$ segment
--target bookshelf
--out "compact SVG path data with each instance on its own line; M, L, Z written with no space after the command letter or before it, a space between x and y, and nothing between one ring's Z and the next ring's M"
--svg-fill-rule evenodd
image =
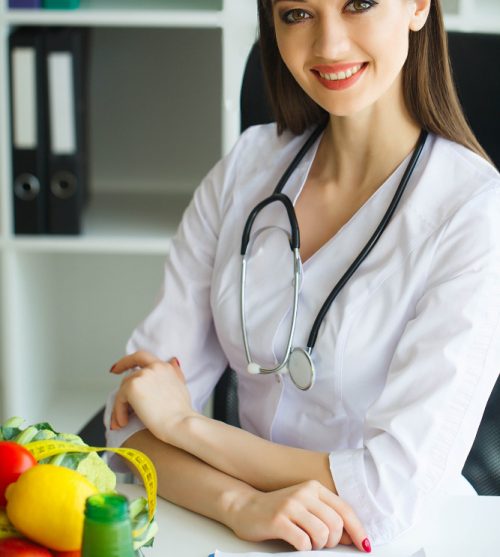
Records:
M8 10L6 0L0 0L0 121L9 123L8 72L8 33L17 26L84 26L90 29L90 94L89 98L90 162L90 201L84 213L83 233L79 236L14 236L13 231L9 125L0 128L0 353L1 386L0 419L16 414L30 421L48 420L59 430L75 431L100 407L117 380L109 376L108 369L123 354L125 343L132 330L153 306L160 286L163 266L169 243L196 186L216 161L231 148L239 134L239 92L245 61L256 35L256 13L254 0L102 0L82 0L81 9L69 11Z
M59 430L76 431L100 406L117 380L106 371L122 355L129 333L153 306L161 281L162 269L169 242L194 189L212 165L231 148L239 133L239 92L245 60L256 35L256 0L83 0L79 11L8 10L6 0L0 0L0 123L0 207L0 421L13 414L24 416L29 421L48 420ZM11 184L8 78L8 36L11 29L20 26L85 26L91 28L90 131L90 202L84 214L83 233L77 237L32 236L19 238L13 234ZM456 30L500 32L500 3L496 0L444 0L447 28Z

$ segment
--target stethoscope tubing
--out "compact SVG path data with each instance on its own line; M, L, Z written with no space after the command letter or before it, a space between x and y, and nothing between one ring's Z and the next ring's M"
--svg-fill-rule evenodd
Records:
M293 253L294 261L294 288L292 318L288 340L284 358L275 368L267 368L259 367L259 373L269 374L279 372L285 367L292 349L293 339L295 330L300 286L300 234L296 216L291 199L282 193L274 193L259 203L251 212L246 221L242 238L241 249L242 262L241 266L240 303L240 316L241 320L245 353L248 362L252 362L251 354L249 344L246 324L245 305L245 292L247 261L247 251L252 227L256 217L263 208L272 203L278 202L283 204L286 210L289 220L291 232L290 241L290 247Z
M245 223L240 252L242 256L245 256L248 245L252 227L259 212L268 205L275 202L281 202L285 208L290 222L291 234L290 243L292 251L300 248L300 235L298 223L292 201L291 201L289 197L280 192L276 192L259 203L251 212Z
M267 374L271 374L279 372L286 366L291 352L297 319L298 305L301 278L300 253L298 248L293 248L294 265L294 287L292 313L292 317L286 350L282 362L273 368L267 368L259 366L259 373ZM242 327L244 346L246 357L249 363L253 361L251 355L248 338L246 323L245 308L246 302L245 293L246 273L247 263L246 254L242 254L240 293L240 312Z
M411 176L417 163L429 132L422 130L418 142L395 194L381 221L368 241L354 261L339 280L325 301L318 314L313 324L307 343L307 349L311 352L316 342L320 326L333 302L342 289L372 250L388 225L402 197Z
M284 187L292 174L304 158L306 154L314 143L319 137L326 127L328 123L328 118L324 118L326 119L318 125L308 138L282 175L275 188L274 193L281 193Z
M401 199L414 170L424 146L428 135L428 131L422 130L416 146L397 189L381 221L368 241L356 258L336 284L326 299L318 313L311 329L306 348L292 348L296 323L301 276L300 241L300 233L297 218L291 199L286 195L282 193L282 189L307 152L326 127L328 120L320 123L303 145L283 174L274 191L270 196L259 203L251 212L244 226L241 247L242 263L241 267L240 302L240 310L244 347L250 373L270 374L279 372L285 368L289 362L291 354L297 352L306 356L312 379L303 387L291 377L298 388L304 390L311 388L314 383L315 371L311 354L316 342L321 324L333 302L345 285L372 250L387 227ZM292 251L294 260L294 287L292 317L287 345L283 361L273 368L264 368L253 362L248 340L245 311L245 292L247 261L247 250L250 239L251 230L256 217L263 208L274 202L279 202L283 204L286 210L290 224L290 247Z

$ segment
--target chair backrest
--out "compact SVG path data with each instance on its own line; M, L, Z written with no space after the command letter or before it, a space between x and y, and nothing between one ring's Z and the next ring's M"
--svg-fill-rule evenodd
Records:
M241 126L241 133L252 125L269 123L274 121L274 116L272 112L271 105L267 95L261 61L259 44L255 43L252 48L248 57L244 73L242 84L240 100Z
M463 474L469 481L480 495L500 495L500 379L498 379L488 402L478 431L473 445L463 469Z
M95 447L102 447L106 446L104 419L104 408L100 408L77 433L87 445Z
M450 56L454 78L463 108L470 125L481 144L496 165L500 170L500 34L465 33L461 32L449 32L448 37Z
M449 32L450 57L455 80L464 111L475 134L498 168L500 168L500 68L498 62L500 58L500 35L495 35ZM464 467L463 473L480 495L500 495L500 380L498 380L490 398L474 443ZM259 47L257 42L253 47L247 61L241 91L241 131L252 125L273 122L272 110L266 94L261 64ZM237 377L235 373L228 368L216 388L214 402L214 417L231 424L238 425Z

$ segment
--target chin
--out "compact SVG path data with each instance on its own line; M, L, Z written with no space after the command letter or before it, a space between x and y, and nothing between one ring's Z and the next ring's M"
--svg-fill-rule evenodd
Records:
M334 104L330 103L330 105L321 105L324 110L329 113L330 116L341 117L350 117L358 115L366 109L366 105L361 105L357 103L336 103Z

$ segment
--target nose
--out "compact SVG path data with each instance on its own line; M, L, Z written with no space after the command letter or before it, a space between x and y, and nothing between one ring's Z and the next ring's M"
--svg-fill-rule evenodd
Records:
M349 50L350 42L347 28L341 17L336 14L332 14L321 18L316 27L316 35L314 43L314 54L319 58L326 60L332 61L341 59L343 55Z

